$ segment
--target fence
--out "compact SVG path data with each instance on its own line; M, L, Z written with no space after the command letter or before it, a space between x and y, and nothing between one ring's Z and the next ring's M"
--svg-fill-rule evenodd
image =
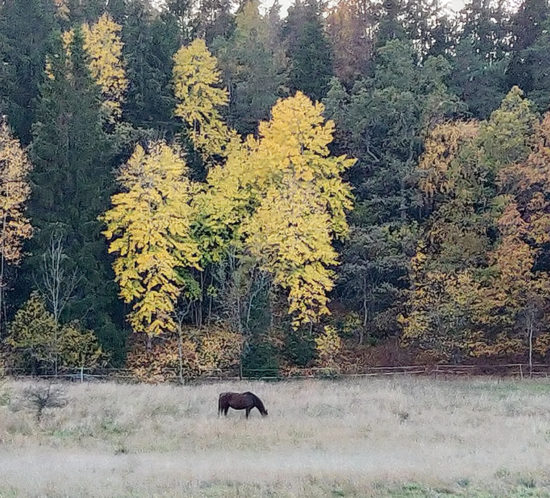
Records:
M550 364L533 364L531 371L529 364L523 363L507 364L441 365L382 366L367 367L362 372L348 373L343 373L334 369L320 368L314 368L294 369L290 371L274 373L272 369L248 369L245 375L238 375L235 370L220 370L204 371L199 376L184 379L189 383L200 383L224 380L257 380L276 381L296 379L308 379L323 378L340 379L397 376L413 376L452 377L478 376L514 377L523 378L531 377L546 378L550 377ZM111 382L132 383L139 382L131 370L121 369L83 369L64 371L57 374L39 375L29 375L25 372L13 369L3 371L6 376L17 379L54 379L78 382ZM171 382L178 382L177 372L168 370L167 374L174 373Z

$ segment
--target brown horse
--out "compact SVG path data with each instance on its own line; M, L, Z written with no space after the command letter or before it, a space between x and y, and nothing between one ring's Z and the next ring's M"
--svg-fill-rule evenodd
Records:
M246 409L246 418L248 418L250 412L253 408L257 408L260 412L262 416L267 416L268 413L262 402L257 396L250 392L238 393L226 392L219 394L218 411L218 416L223 413L226 417L230 407L236 410Z

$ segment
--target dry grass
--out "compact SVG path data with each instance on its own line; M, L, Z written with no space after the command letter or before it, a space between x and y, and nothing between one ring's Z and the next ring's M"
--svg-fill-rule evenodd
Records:
M443 380L402 378L349 381L297 381L285 383L222 383L198 386L78 384L66 385L67 406L45 411L40 424L19 400L28 383L9 383L0 394L0 496L378 496L550 496L550 381ZM270 416L263 420L255 410L247 422L242 412L231 411L228 419L218 419L216 409L218 392L252 390L264 400Z

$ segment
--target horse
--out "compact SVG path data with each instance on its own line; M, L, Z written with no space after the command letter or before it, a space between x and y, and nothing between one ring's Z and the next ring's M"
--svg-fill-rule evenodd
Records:
M254 408L258 409L262 416L267 417L268 413L260 399L254 394L250 392L239 393L227 392L219 394L218 409L218 416L223 413L223 415L227 417L228 409L231 408L238 410L246 409L246 418L248 419L250 411Z

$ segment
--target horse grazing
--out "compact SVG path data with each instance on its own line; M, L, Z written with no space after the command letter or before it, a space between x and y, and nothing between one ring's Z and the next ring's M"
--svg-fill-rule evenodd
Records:
M238 393L226 392L219 394L218 411L218 416L223 413L226 417L230 407L236 410L246 409L246 418L248 418L250 412L253 408L257 408L260 412L262 416L267 416L268 413L262 402L257 396L250 392Z

